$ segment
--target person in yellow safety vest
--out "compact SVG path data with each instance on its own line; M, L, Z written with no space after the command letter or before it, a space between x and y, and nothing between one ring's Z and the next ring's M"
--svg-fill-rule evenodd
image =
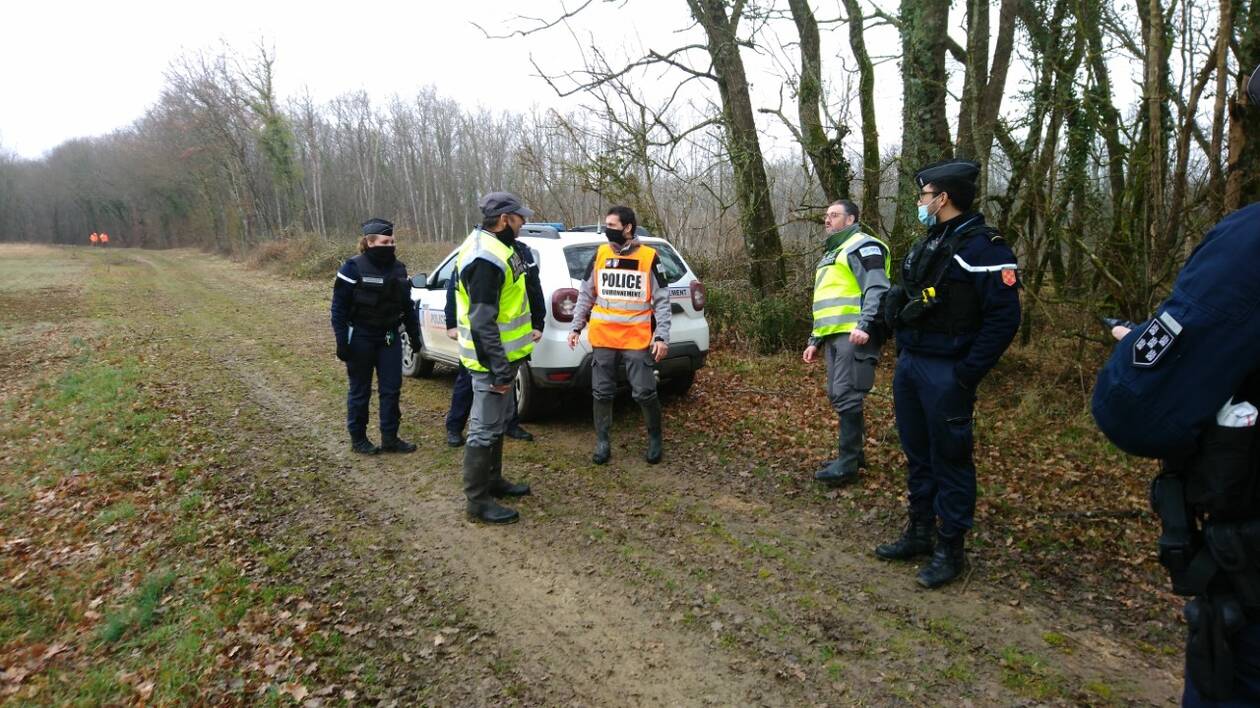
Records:
M592 460L597 464L606 464L611 458L611 426L619 360L624 367L633 397L641 406L648 436L645 458L650 465L660 462L663 453L662 416L654 367L668 354L671 311L667 278L655 250L636 239L637 220L632 208L614 205L606 214L604 232L609 242L596 250L580 288L568 341L571 349L576 347L589 318L588 340L592 348L592 378L593 412L596 440Z
M96 232L92 232L89 237L90 244L93 246L97 245L99 241L99 237Z
M518 367L529 356L542 333L533 328L526 283L528 265L512 248L520 229L533 212L509 192L490 192L478 201L484 220L464 241L456 258L457 285L456 290L457 339L461 362L472 377L473 397L463 463L463 482L469 518L493 525L511 523L520 519L517 511L497 504L496 498L525 496L531 491L527 484L513 484L502 476L503 433L515 398L511 391Z
M823 351L827 367L827 392L832 406L839 418L838 457L828 462L815 475L816 480L834 486L854 481L865 464L863 399L873 386L883 334L879 313L881 299L890 288L890 251L886 244L862 231L857 204L840 199L829 206L824 221L827 236L823 256L816 267L813 303L813 331L802 357L806 363L817 362L819 351Z

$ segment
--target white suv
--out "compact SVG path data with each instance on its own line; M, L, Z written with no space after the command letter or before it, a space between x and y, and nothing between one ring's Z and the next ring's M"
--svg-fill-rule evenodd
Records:
M566 342L578 296L577 290L596 249L607 241L596 225L565 230L562 224L525 224L518 238L531 249L539 271L544 298L548 304L544 333L526 364L520 367L516 383L518 410L523 420L539 416L556 397L546 395L544 389L589 389L591 348L584 330L580 346L571 351ZM668 357L656 367L663 389L683 393L691 386L696 371L704 365L709 346L709 329L703 313L706 298L704 287L679 254L666 240L652 236L640 226L636 236L657 251L669 281L672 317ZM446 256L431 274L420 273L413 277L412 299L418 312L422 342L417 355L404 346L403 372L409 376L430 377L435 363L459 365L456 341L446 336L447 325L444 313L447 283L454 270L457 249Z

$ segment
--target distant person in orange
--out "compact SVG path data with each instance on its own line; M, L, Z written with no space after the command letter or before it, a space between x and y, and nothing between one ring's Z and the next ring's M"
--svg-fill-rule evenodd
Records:
M92 246L98 245L99 239L98 235L96 232L92 232L89 237L90 242Z
M109 238L107 233L102 232L99 237L100 238L100 242L102 246L108 246L109 242Z

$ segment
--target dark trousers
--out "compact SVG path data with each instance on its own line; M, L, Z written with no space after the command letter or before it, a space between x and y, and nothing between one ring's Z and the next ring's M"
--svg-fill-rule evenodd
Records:
M972 457L974 392L960 385L954 374L955 360L917 355L904 350L897 359L893 383L896 423L902 448L907 458L907 482L910 511L916 517L939 517L941 535L952 538L965 533L972 527L976 500L976 472Z
M450 432L456 434L462 433L469 418L473 400L472 378L470 372L461 364L457 370L456 376L453 387L450 405L445 421L446 429ZM519 419L514 400L506 422L505 430L513 430L519 427Z
M1231 643L1235 668L1234 697L1227 701L1214 701L1201 696L1187 671L1185 688L1181 704L1188 708L1240 708L1260 705L1260 624L1252 623L1242 627Z
M366 436L373 375L375 370L378 382L379 416L380 430L383 437L397 436L400 422L399 398L402 384L402 353L401 344L396 336L390 346L386 346L383 337L352 336L350 343L351 356L346 365L349 382L347 401L347 428L353 440Z

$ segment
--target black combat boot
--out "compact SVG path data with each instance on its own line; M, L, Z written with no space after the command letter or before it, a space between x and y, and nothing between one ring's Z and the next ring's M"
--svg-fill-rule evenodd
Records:
M395 434L389 435L383 434L383 439L380 447L380 451L386 453L410 453L417 450L417 446L400 438Z
M645 460L650 464L657 464L662 460L663 446L662 423L662 410L659 398L655 396L650 399L640 403L648 435L648 444L645 454Z
M593 414L596 437L596 444L591 460L596 464L605 464L611 459L611 444L610 439L613 410L613 401L595 398L593 405Z
M456 448L465 445L465 440L463 436L460 432L447 429L446 432L446 444L452 448Z
M879 545L875 550L875 554L882 559L889 560L908 560L917 556L931 554L933 550L933 541L936 533L935 526L935 517L930 515L918 517L912 514L900 538L893 542Z
M463 468L464 491L467 499L466 511L470 519L490 524L506 524L519 520L519 514L514 510L502 506L495 502L490 493L493 458L493 448L468 445L465 449Z
M518 424L515 426L506 430L504 434L508 437L517 440L528 442L534 440L534 436Z
M934 589L940 587L957 578L962 572L965 564L964 547L964 534L953 537L939 536L937 546L928 565L920 570L916 577L918 582L923 588Z
M815 479L831 486L840 486L857 480L859 476L859 469L865 466L864 445L864 418L862 409L858 408L839 414L838 450L839 454L838 458L815 474Z
M491 468L492 472L490 490L490 494L495 498L510 497L520 497L531 494L530 485L522 483L511 483L504 479L502 475L503 461L502 457L503 449L503 439L499 438L492 448L493 454L492 458L493 462Z
M380 452L380 448L370 441L365 435L361 437L352 437L352 451L361 454L370 455L374 455Z

